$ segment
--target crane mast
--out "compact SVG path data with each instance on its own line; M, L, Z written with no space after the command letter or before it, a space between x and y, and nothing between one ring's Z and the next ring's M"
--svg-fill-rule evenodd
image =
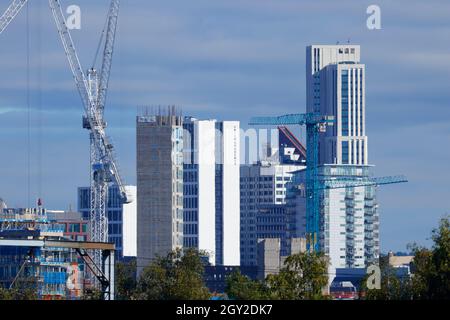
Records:
M105 133L106 124L103 118L103 112L105 104L109 80L119 8L119 0L112 0L108 15L105 45L103 54L102 67L99 75L94 68L89 69L86 77L83 71L70 33L66 25L62 9L59 0L49 0L49 2L60 37L73 74L76 85L84 106L85 112L83 119L83 128L90 130L91 194L90 201L91 241L102 242L108 242L108 223L106 210L109 184L113 183L118 186L123 202L127 203L132 201L127 194L119 173L113 152L113 147Z
M25 4L26 4L28 0L14 0L8 7L6 11L4 13L0 18L0 34L3 32L17 15Z
M112 61L120 2L119 0L111 0L104 32L106 34L100 73L93 67L84 73L72 38L66 23L65 17L59 0L49 0L49 4L74 80L84 108L83 128L90 130L90 178L91 182L90 205L90 233L91 241L98 242L108 242L108 222L106 209L107 205L109 184L114 184L118 187L122 203L129 203L134 200L128 195L118 170L115 158L113 145L105 133L106 123L103 118ZM24 0L13 0L4 13L0 17L0 34L7 28L28 1ZM101 265L101 253L95 250L93 260L97 265Z
M320 224L320 191L326 189L352 188L364 186L375 186L407 182L406 177L402 176L373 178L357 181L353 179L340 178L326 179L319 177L319 134L326 132L327 126L332 126L335 120L333 116L325 116L314 112L303 114L291 114L275 117L253 117L249 123L251 125L297 125L306 126L307 138L307 145L306 192L306 230L309 250L318 251L320 248L319 242Z

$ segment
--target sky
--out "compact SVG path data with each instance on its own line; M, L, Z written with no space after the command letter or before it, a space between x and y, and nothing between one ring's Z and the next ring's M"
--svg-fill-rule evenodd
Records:
M431 246L430 235L440 218L450 213L450 104L450 2L446 0L385 0L317 0L313 1L289 0L123 0L121 4L118 30L105 117L108 123L108 133L115 145L120 170L127 184L136 184L135 143L135 118L141 106L175 105L181 107L185 115L223 120L239 120L244 128L250 117L305 112L305 55L306 45L348 43L361 45L362 63L366 63L366 114L369 143L369 162L374 165L374 176L405 174L409 183L380 187L378 194L382 251L405 251L408 243ZM0 196L12 207L32 206L39 196L46 207L52 209L77 209L77 187L89 185L89 133L81 128L82 106L46 0L31 2L0 37ZM76 4L81 8L81 29L71 31L82 65L87 69L92 65L109 4L107 0L62 0L63 7ZM381 10L381 30L369 30L366 25L368 5L377 4ZM9 1L0 1L0 11L5 10Z

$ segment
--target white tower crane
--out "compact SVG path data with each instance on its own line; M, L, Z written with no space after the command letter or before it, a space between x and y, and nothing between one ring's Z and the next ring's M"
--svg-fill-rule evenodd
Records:
M114 184L118 186L123 203L129 203L134 200L127 193L119 173L113 150L113 146L105 132L106 125L103 116L108 88L120 2L119 0L111 0L106 26L106 32L102 63L100 73L93 68L89 69L86 77L76 52L75 46L66 23L62 8L59 0L48 0L73 76L84 107L83 127L90 131L91 192L90 207L90 233L91 241L98 242L108 242L108 222L106 210L109 184ZM27 0L14 0L0 18L0 33L3 32L27 2ZM97 265L101 265L101 258L100 253L94 253L94 260Z

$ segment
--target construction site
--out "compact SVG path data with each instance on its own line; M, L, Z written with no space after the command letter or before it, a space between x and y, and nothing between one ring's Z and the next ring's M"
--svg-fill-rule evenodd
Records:
M97 289L101 291L105 299L114 300L114 244L108 243L108 221L106 212L108 189L112 183L119 188L122 203L129 203L133 200L127 193L121 179L115 159L114 148L105 132L106 122L103 118L112 60L120 1L116 0L111 1L104 27L101 33L96 57L103 46L98 71L94 64L89 68L82 67L59 0L49 0L49 7L62 43L65 54L75 81L75 86L80 96L84 112L82 127L89 131L90 149L90 197L89 228L88 232L90 242L69 240L64 235L64 226L49 218L45 209L41 208L41 199L35 208L25 209L8 209L4 203L0 216L0 247L1 257L0 282L7 288L12 288L20 283L26 283L37 291L39 299L73 299L80 298L85 287ZM24 7L28 6L28 0L13 0L0 18L0 36Z
M86 68L82 66L60 0L49 0L50 15L53 19L62 45L61 55L65 55L83 110L82 127L89 134L89 187L79 191L87 205L83 215L47 210L39 198L34 208L10 208L0 198L0 286L9 289L32 289L40 300L82 300L87 291L98 290L105 300L115 300L115 265L119 243L112 242L110 235L115 232L120 238L123 234L112 229L110 221L124 219L124 210L114 218L107 210L115 204L117 208L137 201L123 181L112 140L106 133L107 123L104 117L112 64L120 4L120 0L111 0L93 64ZM276 190L286 197L279 204L285 205L289 199L294 203L276 212L278 206L266 206L267 215L287 212L296 219L304 213L304 226L297 222L293 239L301 239L303 251L324 252L332 257L336 268L363 268L378 261L380 249L379 240L379 224L375 189L379 186L408 182L406 176L373 177L368 160L362 102L356 92L363 93L361 78L349 80L349 75L362 78L363 67L355 62L347 63L348 56L360 51L358 47L333 48L344 56L341 61L329 61L336 68L344 68L342 94L355 97L342 99L341 106L346 109L339 118L326 110L308 107L306 113L266 117L254 117L248 122L250 126L277 126L287 139L299 149L302 156L291 153L282 154L286 161L303 161L306 167L293 173L287 190ZM137 230L144 230L136 236L148 245L147 256L139 257L139 241L137 257L138 269L143 269L157 252L183 246L183 209L186 208L183 167L183 119L168 108L169 116L138 117L138 130L145 125L149 128L138 141L143 151L138 154L138 166L147 182L141 191L145 196L140 202L148 214L138 225ZM236 244L236 257L230 265L239 265L239 235L240 229L239 194L239 122L220 124L214 121L206 125L228 132L226 138L216 138L214 152L208 149L205 153L231 154L235 171L231 174L223 173L223 163L210 163L208 179L204 178L201 190L205 194L217 190L207 201L215 220L209 215L210 229L199 230L198 206L199 192L198 183L199 167L191 166L192 216L198 220L191 224L192 242L198 245L199 233L216 229L218 236L208 237L208 248L219 251L212 243L216 241L222 249L228 245L224 239L232 239ZM14 27L14 20L30 0L14 0L0 17L0 44L2 33ZM343 212L338 224L343 227L339 240L330 225L329 213L334 210ZM307 127L305 148L285 126ZM332 146L333 160L320 158L324 148L332 139L337 146ZM224 223L225 212L232 202L237 223ZM320 86L318 75L321 71L318 62L314 64L314 85ZM343 256L332 252L334 243L342 243ZM341 122L353 128L354 134L344 133ZM169 167L175 153L177 166ZM177 179L159 181L163 175ZM319 61L320 54L314 51L313 56ZM197 120L192 120L191 128L197 126ZM357 219L363 220L359 226L354 225ZM358 87L350 90L347 83ZM227 201L223 195L233 194ZM167 161L161 166L163 156ZM355 234L362 237L355 241Z

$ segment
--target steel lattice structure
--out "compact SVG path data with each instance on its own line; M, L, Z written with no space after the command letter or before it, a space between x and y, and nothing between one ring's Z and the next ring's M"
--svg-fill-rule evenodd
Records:
M94 68L89 69L86 77L77 54L76 49L65 19L61 5L59 0L49 0L49 5L73 75L77 89L82 101L85 114L83 118L83 128L90 130L90 176L91 182L90 207L90 231L91 241L98 242L108 242L108 222L106 210L109 184L114 184L118 186L123 202L128 203L133 200L127 194L118 169L113 150L113 146L105 132L106 124L103 117L107 94L114 47L120 2L119 0L111 0L106 25L102 64L99 75ZM28 0L14 0L0 18L0 33L2 33L14 19ZM102 259L98 254L94 259L97 263Z
M357 180L343 177L327 180L319 176L319 134L326 131L327 126L332 126L334 122L334 117L330 116L324 116L317 113L307 113L305 114L292 114L275 117L253 117L249 123L251 125L305 125L307 134L306 185L306 230L308 237L308 247L316 251L319 251L320 212L320 190L367 186L376 186L381 185L408 182L405 176L373 178Z

